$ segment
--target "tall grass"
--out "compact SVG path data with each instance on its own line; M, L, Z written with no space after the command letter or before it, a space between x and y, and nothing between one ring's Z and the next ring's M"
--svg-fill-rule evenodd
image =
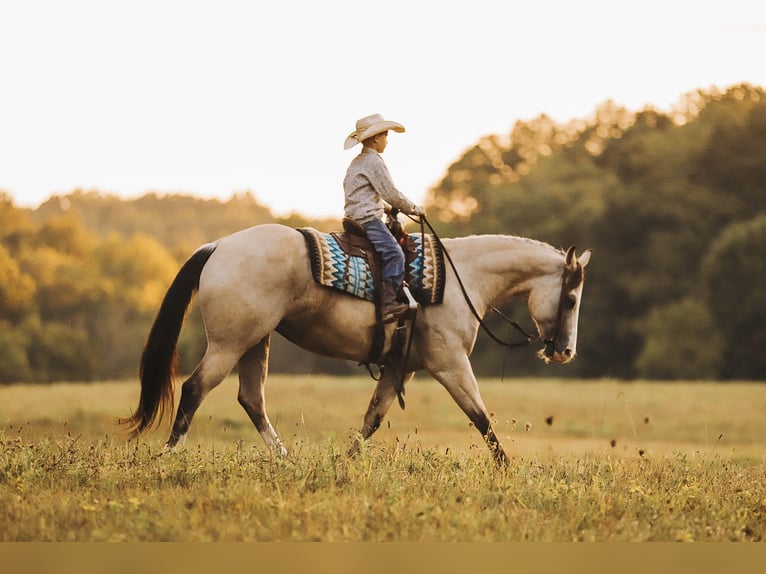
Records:
M174 453L161 451L165 431L129 443L113 424L131 408L138 392L135 383L1 387L0 397L0 540L147 541L633 541L652 540L759 541L766 533L766 425L761 419L766 393L764 385L669 384L541 381L527 383L482 381L482 391L512 461L508 469L498 471L477 433L443 390L434 384L417 380L408 390L406 411L391 410L389 421L355 459L345 456L373 387L366 379L273 378L268 391L270 412L291 453L285 458L271 457L236 402L233 380L214 392L196 416L186 448Z

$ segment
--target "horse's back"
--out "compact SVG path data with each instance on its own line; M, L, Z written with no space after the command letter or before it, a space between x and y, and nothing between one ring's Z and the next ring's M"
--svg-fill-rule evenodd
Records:
M208 261L200 278L198 297L208 326L213 315L225 316L235 321L251 312L256 313L264 319L274 313L275 321L278 313L283 313L288 302L300 296L311 276L305 243L302 235L294 229L280 224L264 224L241 230L218 240L215 251Z
M267 223L243 229L235 232L218 240L219 247L224 246L228 249L244 250L255 252L269 252L282 246L295 248L304 244L301 234L291 227L275 223Z
M254 267L256 272L260 272L263 266L272 266L279 267L283 273L287 271L286 267L293 263L299 263L301 267L304 266L307 255L304 238L296 229L278 224L263 224L238 231L222 238L217 241L216 253L211 259L211 265L229 265L236 263L240 271L245 271L250 267Z

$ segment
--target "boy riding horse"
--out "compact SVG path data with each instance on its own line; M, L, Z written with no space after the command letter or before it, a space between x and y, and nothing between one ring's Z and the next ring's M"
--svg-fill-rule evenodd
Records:
M406 214L421 216L425 215L423 207L417 206L397 189L381 156L387 145L388 130L404 133L404 127L396 122L384 120L380 114L375 114L359 119L356 123L356 129L345 140L344 149L349 149L362 142L362 152L352 160L344 179L345 205L345 216L361 224L382 261L382 319L384 323L392 322L408 309L408 305L399 302L397 298L403 283L405 268L405 257L398 243L382 220L386 203Z

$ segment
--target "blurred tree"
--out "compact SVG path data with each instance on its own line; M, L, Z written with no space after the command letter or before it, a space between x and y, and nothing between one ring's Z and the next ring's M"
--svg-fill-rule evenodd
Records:
M11 251L15 253L22 245L26 237L35 231L35 226L28 210L22 209L15 206L11 198L7 193L0 191L0 244L4 245Z
M30 366L27 351L29 344L29 337L21 327L0 319L0 383L9 383L32 380L32 370Z
M126 239L112 232L95 250L94 259L100 271L103 292L107 295L96 304L87 324L93 351L97 357L96 375L101 378L136 375L142 347L160 303L179 266L168 250L155 239L140 232Z
M41 322L32 320L25 326L25 330L29 335L30 339L27 354L32 375L32 379L36 382L50 382L84 380L92 380L94 376L94 359L88 336L84 329L67 323L53 321Z
M149 193L139 198L127 201L112 195L77 190L69 195L51 197L34 212L39 221L46 221L55 215L74 213L82 220L87 228L103 238L115 233L126 238L139 234L147 235L155 238L179 260L183 260L201 245L249 226L275 221L275 219L267 208L259 204L254 195L249 192L235 195L225 202L212 199L204 199L178 194L159 195L155 193Z
M80 218L72 212L66 212L59 215L54 215L43 222L36 234L37 245L50 248L61 254L80 259L87 259L93 250L96 242L96 236L85 228Z
M751 89L735 88L722 101L713 117L713 109L710 114L714 123L706 146L693 166L692 179L714 190L720 203L716 212L722 221L734 218L748 218L751 214L766 210L766 194L763 187L766 182L766 94Z
M18 322L27 314L35 310L35 303L36 287L34 279L29 275L23 272L16 261L0 242L0 320L7 320L13 322Z
M733 378L763 380L766 376L766 294L762 286L766 280L766 214L762 214L748 221L735 223L726 228L713 242L702 265L702 274L708 305L716 326L723 338L723 365L721 375L726 378Z
M708 380L718 378L722 359L723 339L704 301L690 297L678 302L653 308L647 317L639 321L638 329L650 334L644 341L643 347L636 361L636 371L638 376L649 379L665 379Z
M108 281L108 290L111 294L110 301L118 303L140 313L148 312L152 313L158 309L164 295L180 266L166 248L155 239L143 233L138 233L126 239L114 233L101 242L95 253L95 258L101 271L102 278Z
M75 321L81 324L85 316L90 313L92 308L107 296L99 270L91 258L80 258L60 252L51 247L44 246L21 254L20 265L24 271L34 278L37 285L37 304L41 318L46 321L53 320Z

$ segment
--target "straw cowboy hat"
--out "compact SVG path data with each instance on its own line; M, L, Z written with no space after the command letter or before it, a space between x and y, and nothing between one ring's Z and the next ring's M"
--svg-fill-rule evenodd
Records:
M368 138L386 131L391 130L401 133L405 132L405 128L397 122L384 120L380 114L373 114L357 120L355 130L346 138L343 149L348 150L357 144L362 142Z

